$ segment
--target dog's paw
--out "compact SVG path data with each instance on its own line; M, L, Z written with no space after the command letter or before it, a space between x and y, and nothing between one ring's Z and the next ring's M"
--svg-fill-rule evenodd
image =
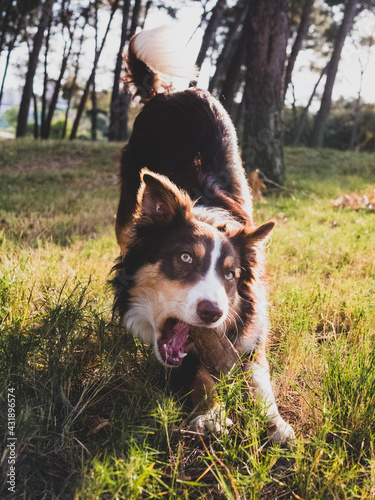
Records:
M206 434L210 433L218 435L226 433L228 428L233 424L232 420L225 416L224 410L216 407L203 414L196 417L190 422L189 426L189 430L201 434Z
M279 416L269 424L268 433L269 438L273 443L278 444L286 444L284 443L293 444L295 441L295 434L293 429L287 422L283 420L281 416Z

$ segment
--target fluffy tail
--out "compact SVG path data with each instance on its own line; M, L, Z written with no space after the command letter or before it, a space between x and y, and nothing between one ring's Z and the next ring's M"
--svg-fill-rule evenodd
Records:
M127 83L131 84L136 88L135 95L139 95L143 101L147 101L159 92L170 92L173 88L172 82L174 78L193 80L197 79L197 68L193 65L187 65L183 50L176 42L176 27L162 26L151 30L145 30L134 36L130 42L126 60L127 71L126 78Z

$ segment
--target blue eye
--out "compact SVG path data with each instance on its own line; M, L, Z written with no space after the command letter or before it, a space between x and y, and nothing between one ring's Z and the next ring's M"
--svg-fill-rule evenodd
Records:
M235 277L235 275L233 271L229 271L229 272L225 274L225 279L229 281L233 281Z
M192 263L192 259L193 261L191 254L185 252L180 255L181 260L185 263L189 263L188 264Z

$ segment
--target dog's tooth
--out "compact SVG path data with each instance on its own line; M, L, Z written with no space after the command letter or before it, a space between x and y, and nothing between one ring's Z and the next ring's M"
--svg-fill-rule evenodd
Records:
M178 354L179 358L183 358L188 355L187 354L186 352L181 352L181 350Z
M163 344L163 347L166 351L167 349L167 344Z

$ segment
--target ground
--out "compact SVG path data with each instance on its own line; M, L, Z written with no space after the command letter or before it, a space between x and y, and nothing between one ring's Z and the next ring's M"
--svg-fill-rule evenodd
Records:
M0 141L0 422L2 441L2 466L1 498L10 497L11 431L16 440L15 487L18 495L27 498L100 498L279 499L283 498L322 499L375 498L375 334L374 330L375 272L374 263L375 223L373 210L335 209L330 203L341 195L375 188L375 155L297 148L286 150L287 183L283 189L266 195L266 203L256 203L256 219L260 223L275 217L278 223L268 248L268 267L270 275L270 316L273 334L270 340L270 361L276 394L282 416L293 425L297 436L296 446L290 450L270 445L267 440L265 417L255 403L241 398L241 377L219 384L220 396L234 425L225 436L201 439L183 432L188 415L182 401L169 390L168 375L155 359L151 350L125 333L111 317L111 293L106 284L117 252L114 233L114 218L118 196L117 169L122 145L86 142Z

